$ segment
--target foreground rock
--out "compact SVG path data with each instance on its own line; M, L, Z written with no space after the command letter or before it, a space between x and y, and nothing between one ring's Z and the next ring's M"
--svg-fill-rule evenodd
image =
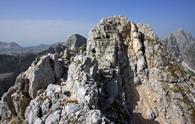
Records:
M12 114L16 115L20 115L22 117L27 106L30 101L28 100L30 100L36 96L37 91L39 91L47 88L47 85L51 83L57 83L59 79L63 74L63 70L62 63L61 64L59 60L58 62L57 54L48 54L48 55L38 58L32 64L27 71L19 75L14 86L10 88L6 94L2 97L2 104L1 109L5 108L8 110L10 110L10 113L7 113L8 115L2 118L10 118L8 117L13 115ZM6 112L2 110L3 111L1 111L4 115Z
M163 45L159 42L156 35L148 25L138 24L128 21L127 17L119 16L102 19L98 25L91 30L89 36L86 47L82 47L77 49L65 49L60 55L54 54L49 54L38 59L34 62L28 70L19 76L14 87L10 88L8 92L4 95L0 105L0 109L1 123L5 123L17 121L30 124L58 124L56 123L65 124L71 123L88 124L110 123L129 124L139 124L152 123L156 124L161 123L193 124L195 122L194 113L195 113L194 82L188 74L167 52Z

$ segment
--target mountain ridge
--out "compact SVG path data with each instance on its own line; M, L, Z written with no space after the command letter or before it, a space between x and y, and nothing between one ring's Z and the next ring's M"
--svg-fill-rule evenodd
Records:
M3 96L0 102L0 121L2 124L19 122L21 123L38 124L46 123L47 124L57 123L64 124L70 123L89 124L109 123L108 124L118 123L121 124L159 124L170 123L185 124L183 123L191 124L195 123L195 89L195 85L190 76L181 65L170 55L165 47L158 38L150 26L142 24L137 24L122 15L104 18L95 26L91 30L87 42L82 45L78 48L72 49L66 48L59 53L46 54L37 58L26 71L22 73L18 76L14 86L11 87Z
M22 54L35 53L42 52L40 51L48 49L51 45L40 44L40 45L35 46L23 47L18 44L15 42L6 42L0 41L0 54L8 54L12 55L17 54Z

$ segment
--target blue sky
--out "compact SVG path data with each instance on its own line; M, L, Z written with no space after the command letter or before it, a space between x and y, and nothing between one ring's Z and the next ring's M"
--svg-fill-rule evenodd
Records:
M150 24L160 37L166 36L169 32L173 32L180 28L190 32L195 36L195 0L0 0L0 41L14 41L24 46L35 45L45 43L52 43L60 41L65 41L65 38L74 33L79 33L87 37L90 29L94 25L102 18L104 17L116 15L123 15L127 16L131 20L141 23L145 23Z

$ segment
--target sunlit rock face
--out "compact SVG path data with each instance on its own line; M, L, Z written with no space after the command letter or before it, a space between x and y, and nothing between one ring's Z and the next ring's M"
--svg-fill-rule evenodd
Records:
M33 124L66 124L70 123L87 124L109 124L113 123L120 124L144 124L148 123L159 124L170 124L174 123L181 124L187 123L192 124L195 122L194 117L195 110L194 89L194 83L188 73L168 54L163 45L159 42L157 37L150 26L143 24L137 24L129 20L123 16L115 16L102 19L90 32L87 42L80 47L72 49L67 48L59 54L49 54L41 57L35 61L28 70L20 75L17 80L14 87L11 87L8 92L3 95L0 105L0 113L1 123L4 124L18 121L22 123Z

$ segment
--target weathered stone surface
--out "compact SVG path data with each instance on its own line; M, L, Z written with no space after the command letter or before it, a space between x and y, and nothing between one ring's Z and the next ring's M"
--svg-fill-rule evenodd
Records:
M48 55L38 58L37 59L25 73L26 77L29 81L29 93L32 98L34 98L36 96L36 92L41 89L46 89L48 85L48 84L55 83L56 83L61 76L63 72L61 63L58 60L58 55L56 54L48 54Z
M42 114L43 115L39 116L37 114L33 115L35 116L33 121L38 118L42 120L46 123L57 123L59 122L65 124L66 122L69 123L80 122L84 122L86 116L87 110L88 112L91 107L96 107L97 105L97 91L96 84L93 80L93 79L89 74L90 62L88 67L84 64L86 61L90 61L89 58L84 59L82 55L80 56L76 56L74 60L71 64L69 68L70 68L68 72L68 78L64 85L60 86L61 85L49 85L45 92L38 96L33 100L31 102L26 112L26 121L30 123L32 118L30 113L36 113L32 111L39 109L39 106L43 106L40 110ZM50 100L50 107L47 106L49 102ZM41 103L41 105L34 106L39 103ZM76 114L78 116L75 118ZM52 119L52 116L56 116L54 117ZM82 63L79 62L84 62ZM78 76L80 75L81 77ZM81 118L78 117L83 117ZM65 121L62 120L67 120Z
M27 71L21 74L17 77L15 85L9 89L7 93L4 94L1 101L2 101L1 108L2 106L2 114L3 118L10 118L13 116L17 116L22 119L24 118L24 114L27 106L28 106L31 99L35 98L38 92L36 91L40 91L46 89L48 84L54 84L58 83L58 82L62 76L63 72L63 68L62 64L58 59L58 54L49 54L47 55L46 55L36 59L28 69ZM7 112L7 116L4 117L4 116Z

